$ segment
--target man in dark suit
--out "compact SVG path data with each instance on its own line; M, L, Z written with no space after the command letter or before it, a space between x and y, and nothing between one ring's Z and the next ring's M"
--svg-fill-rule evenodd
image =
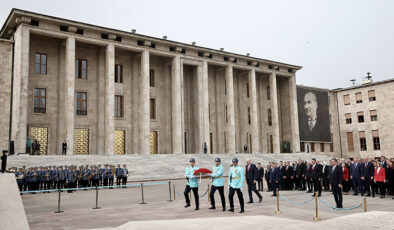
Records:
M258 191L263 191L263 182L264 172L264 168L261 167L261 163L258 163L257 168L257 177Z
M269 183L270 179L271 170L271 166L270 164L266 166L265 177L267 184L268 190L267 190L268 192L272 191L272 186L270 182Z
M298 190L305 190L305 179L306 167L305 162L304 164L302 160L299 160L296 169L295 174L298 181L299 186Z
M313 158L312 161L312 179L315 193L318 192L318 195L320 198L322 189L321 183L322 173L322 166L317 162L315 158Z
M248 203L253 203L252 190L257 195L259 199L259 203L261 203L263 198L260 193L256 190L256 182L258 178L257 168L256 165L251 163L250 159L246 159L245 176L248 187L249 201Z
M322 167L322 183L325 191L328 191L329 189L329 168L330 168L324 161Z
M277 167L276 163L271 163L270 174L269 183L271 183L272 191L273 189L273 195L271 196L275 196L278 194L276 193L279 177L279 169Z
M281 190L285 190L285 184L284 180L285 168L282 161L279 162L279 167L277 167L279 171L279 189Z
M341 190L343 182L342 167L338 165L337 166L337 161L334 157L330 162L332 167L330 168L329 179L334 197L336 203L336 207L339 208L343 208L342 203L342 192Z
M293 172L293 168L294 167L290 166L290 162L287 161L285 164L284 170L284 174L283 179L284 177L285 190L292 190L293 185L292 187Z
M374 176L374 167L372 163L368 161L368 158L364 158L364 163L362 167L363 172L364 176L363 184L364 188L364 192L368 193L367 194L367 196L371 196L371 182L373 182Z
M358 196L358 192L359 190L362 196L364 194L363 187L361 182L362 178L364 181L364 171L362 170L362 166L361 159L354 159L354 161L350 168L350 178L352 179L353 185L354 196Z
M66 155L67 153L67 144L65 140L64 140L62 144L62 155Z
M313 188L312 173L312 166L310 162L308 161L306 164L306 172L305 176L307 185L307 193L312 193Z

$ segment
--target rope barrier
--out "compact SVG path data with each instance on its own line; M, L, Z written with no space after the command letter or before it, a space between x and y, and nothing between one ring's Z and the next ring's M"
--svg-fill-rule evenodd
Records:
M314 197L311 198L311 199L301 202L295 202L288 199L284 196L281 194L278 195L281 197L281 198L289 203L294 204L305 204L310 202L313 201Z
M362 203L359 204L349 208L338 208L327 203L319 198L317 199L322 202L322 203L328 207L329 207L336 210L351 210L361 207Z
M134 187L138 187L141 185L139 184L128 184L126 185L122 185L104 186L99 186L97 187L98 189L115 188ZM42 190L24 191L20 191L20 194L39 193L50 192L57 192L60 190L58 189L51 189L47 190ZM96 187L82 187L80 188L67 188L59 189L62 191L72 191L83 190L96 189ZM159 185L169 184L167 183L169 182L153 182L151 183L144 183L144 186Z

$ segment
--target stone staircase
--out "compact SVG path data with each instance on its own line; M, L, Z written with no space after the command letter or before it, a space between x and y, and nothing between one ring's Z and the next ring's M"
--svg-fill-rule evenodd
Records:
M185 166L189 165L189 160L192 156L196 161L196 165L200 168L207 168L211 169L214 164L214 159L219 156L225 169L225 175L227 175L231 161L235 156L239 159L240 165L244 166L247 158L251 159L252 163L256 164L260 162L265 167L269 162L288 161L296 161L299 159L310 161L313 157L321 162L325 161L328 162L333 157L325 155L319 155L308 153L294 153L290 154L171 154L149 155L135 155L84 155L62 156L57 155L39 156L20 155L18 156L8 156L7 167L21 167L26 164L26 167L41 166L68 165L82 165L111 164L115 165L120 164L126 164L130 172L129 180L171 179L176 178L183 178Z

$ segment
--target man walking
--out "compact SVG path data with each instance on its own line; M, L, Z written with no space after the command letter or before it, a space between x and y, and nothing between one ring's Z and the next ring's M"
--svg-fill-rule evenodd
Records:
M212 175L211 173L212 182L210 194L211 207L208 209L215 209L215 202L214 195L216 190L218 190L221 198L222 208L223 211L226 211L226 207L224 193L224 177L223 179L224 168L221 164L221 159L216 157L215 162L215 166L213 166Z
M265 168L261 167L261 163L258 163L257 168L257 177L258 191L263 191L263 183L264 173L264 169Z
M199 169L197 168L199 167L195 166L195 160L194 158L190 158L190 166L186 167L185 171L185 175L187 180L187 184L185 188L184 194L186 202L186 204L185 208L191 207L190 206L189 192L192 190L194 195L195 201L195 206L196 204L195 210L199 210L199 204L198 185L198 179L194 176L194 172Z
M229 171L229 178L228 182L229 188L229 199L230 207L229 212L234 212L234 203L233 198L236 191L238 198L240 205L240 209L241 207L240 213L244 213L244 201L242 191L245 179L245 175L243 169L238 164L238 160L239 159L235 158L232 161L232 166Z
M245 168L246 174L246 180L248 187L249 202L247 203L253 203L253 200L252 191L257 195L259 199L259 203L261 203L263 198L260 193L256 190L256 182L258 178L256 165L251 163L250 159L246 159L246 164Z
M343 208L342 203L342 190L341 192L343 182L342 167L337 165L337 161L334 157L330 162L332 167L331 168L329 176L329 180L336 204L336 207L339 208Z

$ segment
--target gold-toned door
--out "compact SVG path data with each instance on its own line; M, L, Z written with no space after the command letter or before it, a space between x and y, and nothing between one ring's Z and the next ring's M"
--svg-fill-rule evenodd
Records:
M30 131L30 135L32 138L32 143L35 139L36 140L38 141L40 145L40 149L39 154L41 155L45 155L47 154L48 140L48 128L40 127L31 127Z
M89 129L75 129L74 132L74 154L79 155L85 155L89 154Z
M114 153L120 155L125 154L125 130L115 130L114 133Z
M150 153L153 154L157 154L158 152L158 132L156 131L151 131L150 136Z

